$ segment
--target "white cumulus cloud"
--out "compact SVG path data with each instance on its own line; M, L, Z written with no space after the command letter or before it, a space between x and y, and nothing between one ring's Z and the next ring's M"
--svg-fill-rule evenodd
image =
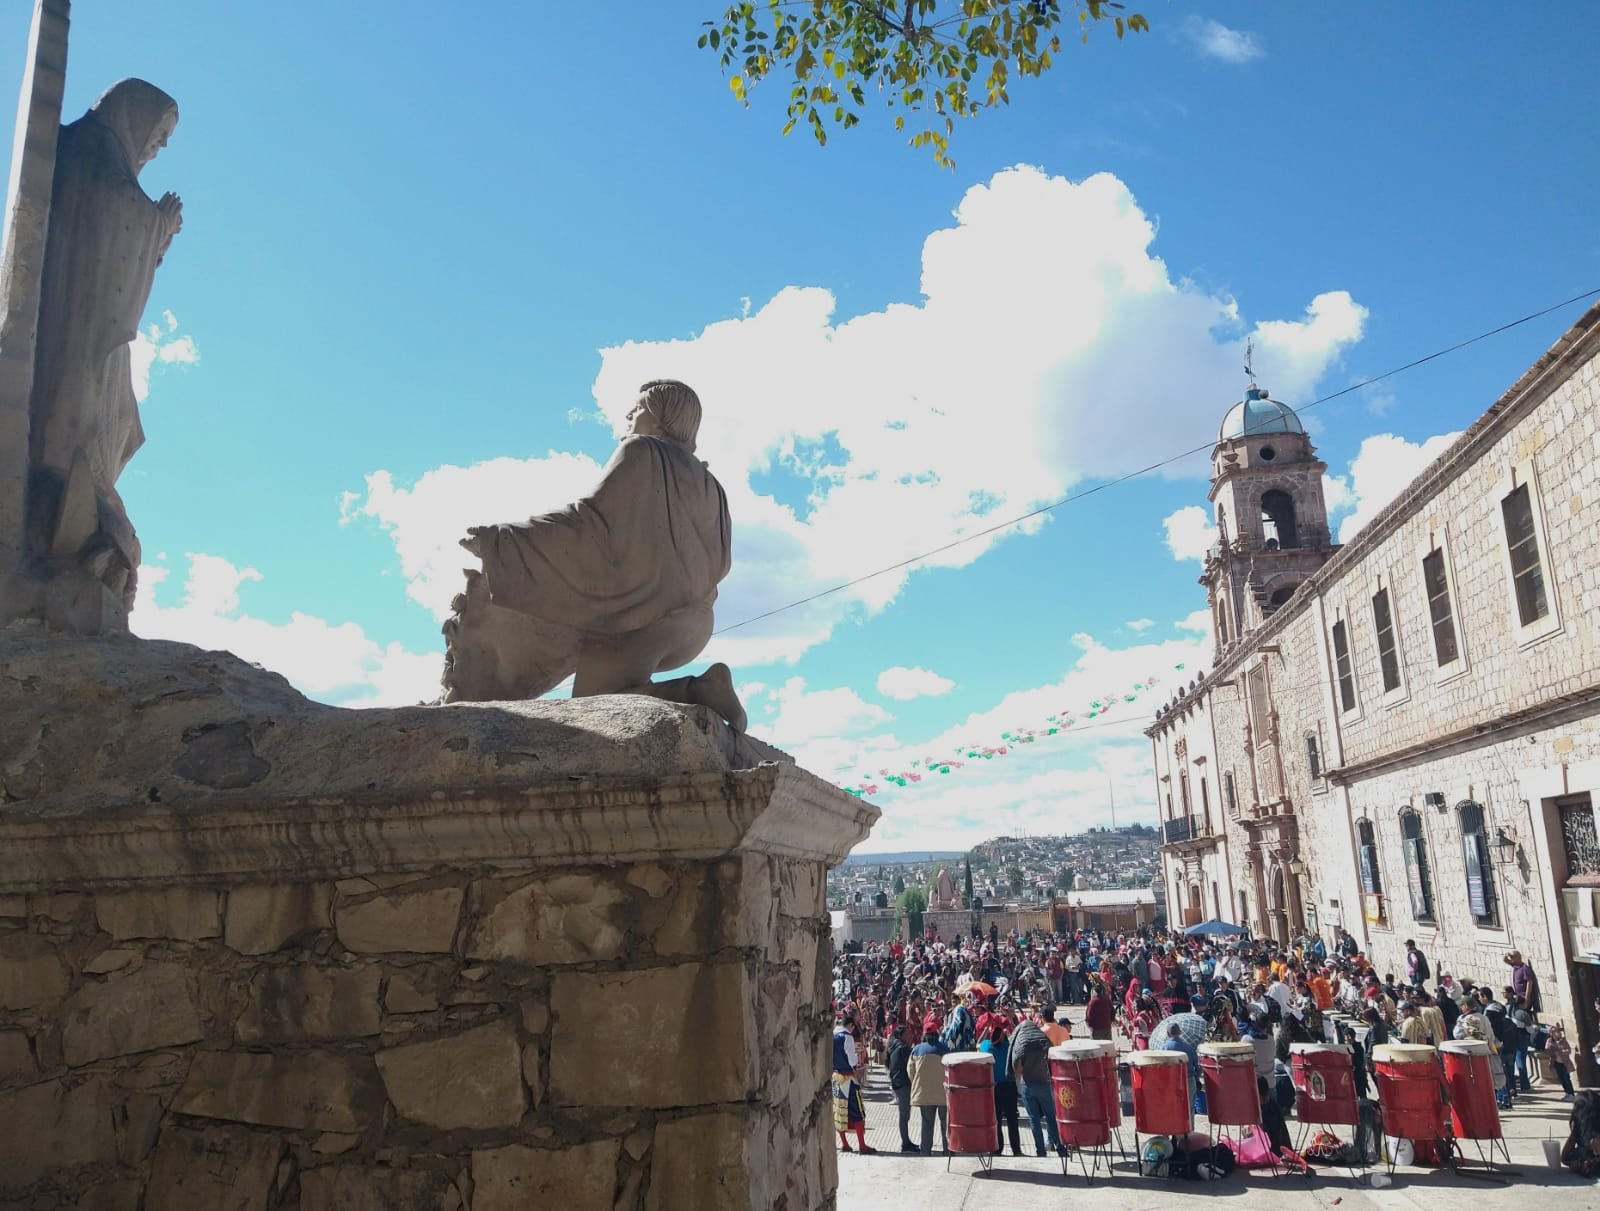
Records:
M158 365L193 365L199 362L199 351L191 335L178 332L179 322L171 310L163 312L162 320L139 330L130 348L132 386L136 400L143 403L148 395L152 369Z
M929 234L922 249L921 297L855 316L839 316L833 293L819 285L792 285L683 339L633 341L603 349L593 394L600 412L619 433L640 382L677 377L696 387L705 407L698 451L726 487L735 528L733 571L720 589L717 621L726 628L971 534L979 536L915 566L966 566L1002 538L982 530L1060 497L1085 476L1115 475L1148 460L1150 433L1169 435L1176 449L1206 440L1212 425L1195 423L1192 400L1213 399L1218 416L1236 396L1245 340L1255 339L1257 372L1287 401L1305 397L1361 332L1367 311L1342 291L1318 293L1295 318L1246 322L1235 300L1174 276L1154 250L1156 227L1122 181L1104 172L1079 182L1018 166L966 191L950 225ZM430 471L412 484L375 470L346 511L378 522L394 541L412 596L442 617L466 561L455 543L467 524L516 518L569 500L590 488L599 468L586 457L553 453L539 459L501 459ZM905 566L714 639L704 657L742 666L797 659L843 621L879 612L898 596L915 569ZM1036 531L1048 519L1041 516L1006 534Z
M1136 633L1141 633L1149 629L1155 625L1154 620L1149 618L1140 618L1125 622L1123 627Z
M897 700L910 700L918 697L943 695L955 687L955 682L929 670L918 667L895 666L882 671L875 682L879 693Z
M1180 508L1163 519L1166 545L1175 559L1203 561L1207 552L1218 540L1218 532L1208 511L1202 506L1193 505Z
M1325 477L1325 487L1333 488L1326 498L1331 513L1348 509L1349 513L1338 524L1338 542L1347 543L1370 521L1398 496L1424 468L1446 450L1461 435L1459 431L1432 436L1418 444L1393 434L1378 434L1365 439L1350 465L1348 477Z
M337 623L296 611L287 622L273 623L241 610L240 586L263 580L260 572L211 554L189 554L179 604L164 606L157 601L158 591L172 573L160 565L141 565L140 590L129 628L142 638L180 641L209 650L224 650L279 673L309 696L338 706L407 705L438 697L443 652L414 653L395 643L380 645L353 622Z
M1258 37L1252 33L1231 28L1213 19L1191 15L1178 26L1179 36L1195 51L1205 57L1231 64L1243 64L1262 57L1266 53Z

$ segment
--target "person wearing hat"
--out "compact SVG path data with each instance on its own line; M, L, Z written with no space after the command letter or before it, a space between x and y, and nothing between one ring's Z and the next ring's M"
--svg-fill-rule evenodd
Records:
M910 1104L920 1113L920 1152L931 1155L932 1149L934 1124L937 1119L943 1150L948 1152L947 1098L943 1078L943 1056L945 1052L936 1029L924 1032L922 1042L912 1050L908 1063L911 1086Z
M1409 999L1401 1002L1398 1008L1401 1015L1399 1032L1402 1043L1416 1045L1433 1045L1434 1041L1428 1030L1427 1024L1419 1014L1417 1005Z

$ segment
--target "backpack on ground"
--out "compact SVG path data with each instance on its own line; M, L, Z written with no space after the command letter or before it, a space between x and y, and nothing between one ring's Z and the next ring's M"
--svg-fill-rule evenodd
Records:
M1383 1129L1381 1113L1377 1102L1370 1099L1361 1099L1358 1108L1358 1121L1352 1143L1355 1162L1360 1165L1371 1165L1380 1163L1383 1157Z

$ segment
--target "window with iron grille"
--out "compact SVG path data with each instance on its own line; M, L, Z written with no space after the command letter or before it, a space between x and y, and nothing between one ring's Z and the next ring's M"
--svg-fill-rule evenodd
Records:
M1319 740L1315 733L1307 732L1304 737L1309 777L1314 782L1321 778L1322 774Z
M1386 693L1399 689L1401 683L1396 636L1388 588L1380 589L1371 599L1383 687Z
M1520 621L1524 627L1543 618L1549 613L1541 559L1528 484L1524 483L1502 500L1502 511Z
M1429 604L1430 619L1437 663L1441 667L1457 661L1459 654L1453 609L1442 549L1435 548L1423 560L1424 581Z
M1566 860L1566 886L1600 886L1600 843L1591 796L1587 793L1556 801L1560 816L1562 841Z
M1332 636L1341 709L1346 712L1354 710L1356 706L1355 686L1345 623L1341 620L1334 623L1332 627Z
M1226 809L1231 815L1236 817L1239 811L1237 799L1234 775L1232 771L1224 771L1223 776L1223 791Z

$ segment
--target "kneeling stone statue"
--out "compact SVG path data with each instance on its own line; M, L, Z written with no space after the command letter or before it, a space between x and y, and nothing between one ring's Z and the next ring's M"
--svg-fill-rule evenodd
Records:
M702 407L694 391L680 381L658 380L643 385L626 434L591 494L560 510L517 523L472 527L461 545L482 560L482 571L467 570L466 590L451 603L455 615L445 623L444 702L537 698L573 674L573 697L630 692L713 709L740 733L747 720L726 664L713 664L702 674L653 683L654 673L681 666L697 657L711 637L717 586L731 567L731 527L725 491L694 451Z

